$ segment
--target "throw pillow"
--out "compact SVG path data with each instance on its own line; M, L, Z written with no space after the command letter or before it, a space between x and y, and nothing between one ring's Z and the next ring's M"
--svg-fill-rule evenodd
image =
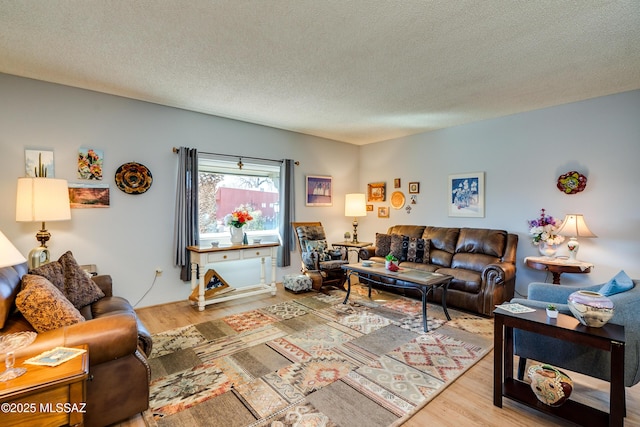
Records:
M394 256L401 262L407 261L408 246L409 242L409 237L404 235L392 234L391 237L390 253Z
M622 270L619 273L606 283L603 286L598 292L605 296L609 296L630 290L635 286L631 278Z
M375 252L375 256L380 257L384 257L390 253L391 239L391 235L388 234L376 233Z
M327 261L331 260L331 254L328 248L328 243L324 240L308 240L305 242L306 246L306 252L317 252L319 259L319 261Z
M408 238L407 251L406 256L406 260L410 262L421 263L429 263L429 259L430 239L412 238Z
M96 284L80 267L75 260L71 251L67 251L56 261L43 265L29 272L32 274L42 276L46 278L61 291L66 298L79 310L105 296L101 289Z
M80 313L62 293L57 287L44 277L30 274L25 274L22 279L22 289L16 297L16 306L25 318L34 328L38 332L44 332L66 326L85 321L85 319Z

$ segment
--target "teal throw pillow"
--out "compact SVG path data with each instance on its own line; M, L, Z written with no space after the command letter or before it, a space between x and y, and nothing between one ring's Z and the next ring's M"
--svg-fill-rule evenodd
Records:
M605 296L610 296L619 293L627 291L633 288L634 284L631 278L622 270L619 273L606 283L603 286L598 292Z

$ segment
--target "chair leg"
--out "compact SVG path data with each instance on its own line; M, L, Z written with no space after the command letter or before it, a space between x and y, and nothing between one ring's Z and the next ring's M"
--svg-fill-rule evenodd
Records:
M526 366L527 360L528 359L519 356L519 360L517 374L517 379L521 381L524 379L524 374Z

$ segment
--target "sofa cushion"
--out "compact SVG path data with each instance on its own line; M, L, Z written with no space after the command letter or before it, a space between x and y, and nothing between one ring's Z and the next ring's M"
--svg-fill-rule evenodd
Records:
M405 236L396 234L392 234L391 236L390 253L401 262L406 261L407 250L409 237Z
M391 234L376 233L375 250L375 257L384 257L391 252Z
M455 253L466 253L483 254L500 258L504 255L507 237L507 232L503 230L484 229L472 228L461 228L455 249Z
M16 298L16 306L37 332L44 332L66 326L85 321L84 317L80 313L67 298L63 295L61 291L48 280L44 277L35 275L28 274L22 277L22 289L18 294Z
M477 294L481 289L482 278L481 273L469 270L457 268L441 268L435 271L441 274L448 274L454 276L448 287L449 290L455 290L475 294Z
M410 237L420 238L423 234L426 226L410 225L394 225L388 229L387 234L393 234L404 235Z
M320 261L329 261L332 259L331 256L330 250L329 250L327 241L324 239L317 240L304 240L304 252L316 252Z
M79 309L105 296L101 289L94 282L78 265L71 251L67 251L56 261L40 266L29 273L41 276L46 278L59 289L74 306Z
M27 263L17 265L0 268L0 329L3 329L7 320L14 309L15 298L20 289L20 277L25 274L27 269Z
M405 261L413 262L418 263L429 263L429 253L430 241L426 239L410 237L407 243L406 257Z
M436 265L447 267L451 266L452 257L455 249L460 230L459 228L435 227L427 226L424 231L422 238L430 240L430 263Z
M625 292L632 289L635 286L632 280L622 269L619 273L606 283L597 291L604 296L610 296L618 293Z

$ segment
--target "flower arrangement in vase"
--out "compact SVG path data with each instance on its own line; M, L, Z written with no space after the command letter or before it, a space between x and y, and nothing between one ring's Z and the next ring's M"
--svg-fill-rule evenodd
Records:
M532 237L532 243L538 246L540 252L543 256L554 257L558 247L558 245L564 241L564 237L556 234L556 232L561 224L553 216L547 215L545 209L541 209L539 217L533 220L528 221L529 229L529 233Z
M391 271L397 271L399 270L398 263L398 258L396 257L391 253L389 253L385 258L385 268Z
M254 218L250 214L247 209L235 209L232 213L225 216L225 224L230 227L231 241L232 244L239 244L243 243L244 239L244 233L241 228Z

